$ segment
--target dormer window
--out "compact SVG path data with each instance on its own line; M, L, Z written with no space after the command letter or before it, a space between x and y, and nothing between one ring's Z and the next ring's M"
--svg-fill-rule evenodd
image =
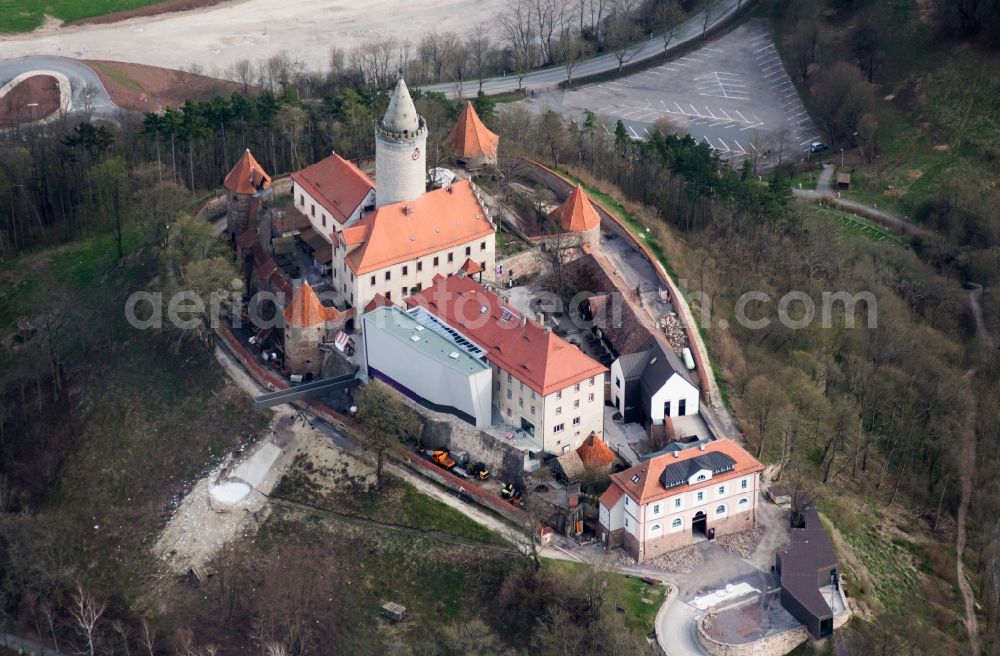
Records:
M631 481L634 483L638 483L640 479L639 475L638 474L634 474L631 478Z
M704 474L699 474L696 479L696 481L702 481L706 480L706 475Z

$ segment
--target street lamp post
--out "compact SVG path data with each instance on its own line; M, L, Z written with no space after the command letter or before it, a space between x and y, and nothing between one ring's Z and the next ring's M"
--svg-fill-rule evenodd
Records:
M842 148L840 149L841 155L841 168L845 167L844 166L844 149Z

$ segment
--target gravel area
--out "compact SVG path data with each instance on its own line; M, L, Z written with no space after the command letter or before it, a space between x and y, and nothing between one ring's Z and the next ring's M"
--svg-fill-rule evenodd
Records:
M745 559L749 558L756 548L760 541L763 535L763 531L759 528L755 528L750 530L723 536L716 539L716 543L725 550L730 553Z
M702 554L696 545L691 545L641 563L645 567L672 572L689 573L702 563ZM616 566L633 566L637 564L634 558L623 549L619 548L611 551L608 556Z

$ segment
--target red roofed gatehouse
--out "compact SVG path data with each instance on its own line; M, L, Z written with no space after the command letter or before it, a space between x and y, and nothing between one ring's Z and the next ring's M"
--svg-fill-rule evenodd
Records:
M231 239L245 232L250 224L251 205L257 204L257 208L271 192L271 177L256 160L248 148L224 179L224 188L228 191L227 206L227 233Z
M296 282L291 301L284 310L284 342L285 366L293 374L318 376L321 372L323 356L320 346L323 342L332 341L332 335L343 328L347 320L355 314L353 309L342 312L331 306L325 306L308 282Z
M499 140L498 136L487 128L476 113L472 103L467 101L452 131L446 139L444 145L455 158L470 168L474 168L484 165L496 165Z
M660 455L611 476L611 485L600 498L598 537L609 549L621 546L640 562L704 539L753 529L756 525L760 478L764 466L733 440L719 439L692 449Z

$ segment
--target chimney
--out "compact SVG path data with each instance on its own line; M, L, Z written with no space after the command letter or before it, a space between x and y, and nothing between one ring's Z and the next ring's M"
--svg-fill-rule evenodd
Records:
M704 444L700 444L699 446L699 450L701 451L705 451L705 446Z
M673 453L673 457L676 459L680 458L679 457L679 455L677 451L674 451Z
M540 311L538 312L537 313L536 318L537 322L543 325L544 327L544 313Z
M522 328L526 326L527 322L527 318L526 315L522 315L520 319L520 324Z

